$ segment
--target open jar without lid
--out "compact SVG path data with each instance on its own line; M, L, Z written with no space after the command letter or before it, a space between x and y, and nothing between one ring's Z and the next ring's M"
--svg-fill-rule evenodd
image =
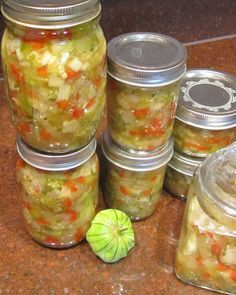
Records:
M176 118L173 132L175 149L179 152L193 156L206 157L220 149L229 145L233 142L236 130L236 78L225 73L204 69L195 69L187 71L183 78L181 86L181 90L176 114Z
M204 158L199 158L195 157L185 156L176 152L175 151L172 157L167 166L164 182L164 186L165 190L174 196L179 198L183 200L186 200L188 192L189 187L194 173L196 169L204 160Z
M166 166L173 153L173 144L172 140L169 140L166 145L154 151L146 152L130 152L122 150L110 140L108 133L104 134L103 151L107 161L107 169L104 184L104 196L106 204L111 208L115 208L123 211L130 217L132 221L136 221L141 220L151 215L155 211L157 203L160 197Z
M173 123L180 86L180 81L186 70L186 51L179 41L164 35L153 33L129 33L117 37L111 40L108 44L108 128L113 141L128 150L144 150L142 151L154 150L167 142L172 132Z
M176 257L175 272L180 279L188 283L212 290L221 292L224 294L236 294L236 279L235 275L236 271L236 176L236 143L228 147L217 152L213 155L207 158L198 168L191 184L188 195L185 213Z
M98 201L98 186L99 166L97 157L95 152L96 146L96 141L92 140L86 147L79 151L69 154L60 155L40 153L27 145L18 137L17 144L17 148L19 156L17 164L17 178L20 185L24 220L28 232L37 242L45 246L53 248L66 248L74 245L83 240L88 229L96 213L96 209Z
M26 0L22 1L16 0L2 0L2 11L6 24L6 28L2 40L2 58L6 89L13 121L19 135L26 143L38 150L53 153L64 153L74 151L88 144L94 136L100 124L103 114L105 102L106 72L106 44L104 36L99 24L101 7L98 0L63 0L40 1Z

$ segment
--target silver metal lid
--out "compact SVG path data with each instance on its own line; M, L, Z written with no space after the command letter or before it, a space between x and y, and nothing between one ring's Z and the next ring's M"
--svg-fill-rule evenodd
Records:
M164 165L168 163L171 158L173 154L173 141L171 138L167 143L167 144L153 151L147 152L139 152L141 151L133 152L129 152L121 149L121 148L111 141L111 139L108 134L108 132L105 132L104 135L103 145L102 146L103 152L107 159L115 165L128 170L137 171L149 171L157 169Z
M176 118L185 123L195 127L212 130L221 130L231 128L236 126L236 78L223 72L219 72L206 69L195 69L187 71L183 78L181 86L181 90L177 109Z
M39 1L29 0L2 0L2 12L5 18L17 24L26 26L30 27L41 28L51 28L52 24L54 28L60 28L67 27L86 22L94 18L100 14L101 8L99 0L43 0Z
M22 141L19 136L17 138L17 150L21 158L30 165L37 168L48 171L63 171L75 168L83 164L91 158L94 153L96 149L97 144L95 138L86 146L80 150L71 153L65 154L52 154L39 152L38 150L33 149Z
M155 33L130 33L121 35L111 40L108 44L108 73L116 79L127 84L140 86L151 87L169 84L180 79L186 71L186 59L187 55L186 50L182 44L176 40L168 36Z
M210 201L215 207L223 211L225 216L233 217L236 222L236 142L226 148L220 150L215 153L206 159L200 167L199 178L200 184L205 194L203 199L199 197L199 203L204 206L206 201ZM211 208L204 208L207 210L211 210Z
M205 158L199 158L187 156L185 156L181 154L174 151L173 155L171 159L168 164L171 168L182 173L186 175L193 176L194 173L197 167L203 162Z

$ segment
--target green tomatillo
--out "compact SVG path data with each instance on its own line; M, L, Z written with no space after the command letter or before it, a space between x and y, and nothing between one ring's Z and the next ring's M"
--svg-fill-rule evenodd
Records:
M92 224L86 235L86 238L92 249L95 254L101 259L105 262L109 263L113 263L127 256L129 250L134 247L135 243L135 238L134 233L131 222L128 216L123 212L119 210L113 209L107 209L99 212L95 217L92 222Z

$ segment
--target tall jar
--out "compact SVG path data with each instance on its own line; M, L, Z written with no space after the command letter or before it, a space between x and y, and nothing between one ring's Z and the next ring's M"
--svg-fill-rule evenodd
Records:
M155 151L145 152L130 152L122 150L115 144L111 140L108 133L104 133L103 152L107 160L106 174L103 188L105 201L108 207L118 209L125 212L130 217L132 221L138 221L146 218L154 213L161 194L166 166L173 153L173 143L171 139L163 146Z
M21 190L21 194L23 215L27 231L33 238L37 242L45 246L53 248L67 248L76 244L83 240L87 231L88 230L95 215L98 201L98 187L99 165L95 151L96 147L96 142L94 139L85 147L79 151L61 156L41 153L29 147L18 137L17 146L19 157L17 164L17 177Z
M165 190L174 196L183 200L186 200L190 184L194 173L197 168L202 162L205 158L199 158L195 157L185 156L176 152L174 152L173 156L169 162L167 166L164 182L164 186Z
M214 152L231 144L234 140L236 132L236 78L225 73L204 69L195 69L187 71L181 83L181 89L173 132L175 150L184 154L197 157L206 157Z
M236 294L236 192L236 144L217 152L205 160L202 165L198 168L190 188L177 252L176 257L175 270L177 277L187 283L199 286L203 288L221 292L224 294Z
M181 79L186 70L186 50L178 41L170 37L164 35L153 33L131 33L116 37L108 43L108 124L109 132L113 141L124 149L131 150L141 150L145 151L154 150L167 142L172 132L180 86Z
M105 102L106 66L106 44L103 33L99 25L101 7L98 0L80 1L36 1L30 0L26 3L18 0L3 0L2 12L6 22L6 28L2 41L2 59L7 93L13 121L19 135L25 142L34 148L43 151L55 153L65 153L81 148L90 142L99 126L102 118Z

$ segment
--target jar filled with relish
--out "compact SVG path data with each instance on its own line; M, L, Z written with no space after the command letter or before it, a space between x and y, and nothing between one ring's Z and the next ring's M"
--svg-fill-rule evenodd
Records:
M175 150L181 153L192 156L201 157L206 157L220 149L229 145L235 140L236 126L236 78L227 74L220 72L204 69L194 69L188 71L182 80L181 89L173 132Z
M17 146L19 157L17 164L17 178L21 188L20 193L21 194L23 215L27 230L34 240L45 246L53 248L67 248L77 244L84 239L86 233L89 228L96 213L96 209L98 201L98 189L99 167L98 159L95 152L96 146L96 142L94 139L85 147L79 151L62 155L53 155L44 153L40 153L27 145L18 137Z
M99 21L101 8L98 0L56 1L34 1L4 0L2 4L2 11L6 24L6 29L3 36L1 49L5 84L13 121L19 135L28 144L38 150L55 153L63 153L79 149L90 142L99 126L102 118L105 101L106 71L106 44L103 33L99 25Z
M178 41L170 37L164 35L153 33L131 33L119 36L115 38L108 43L108 127L110 135L113 141L124 149L131 150L140 150L145 151L154 150L167 142L172 132L180 86L181 79L186 70L186 50Z
M167 166L164 182L164 187L166 191L172 195L181 199L186 200L190 184L195 171L198 166L203 162L204 158L185 156L177 152L174 152L173 156L169 162Z
M173 153L173 142L171 139L162 147L153 151L145 152L131 152L123 150L112 141L107 132L104 134L104 140L102 148L107 161L105 180L103 184L104 198L108 207L118 209L125 212L130 217L132 221L138 221L146 218L154 213L159 199L161 195L166 166Z
M177 251L176 255L175 270L177 277L187 283L211 290L220 292L224 294L236 294L236 143L228 147L220 150L206 159L197 169L189 190L185 212Z

